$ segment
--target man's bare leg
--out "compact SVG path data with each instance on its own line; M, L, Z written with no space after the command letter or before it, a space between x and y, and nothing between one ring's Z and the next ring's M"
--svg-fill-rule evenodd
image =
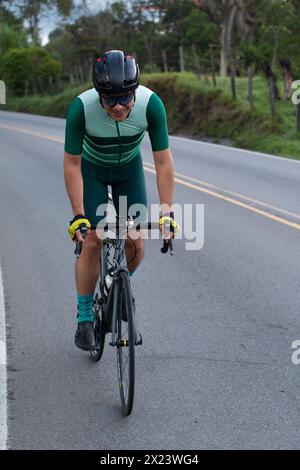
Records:
M95 346L95 339L93 327L94 318L93 313L93 297L96 284L99 274L99 258L101 246L101 241L98 239L95 230L88 233L86 238L82 245L82 251L76 266L76 281L77 289L78 311L78 325L75 337L75 343L78 348L85 350L92 350Z
M76 269L76 279L77 291L80 295L84 296L93 294L95 289L96 283L99 276L99 259L102 242L97 236L96 231L92 231L87 234L86 239L82 246L82 251L80 256L77 262Z
M127 267L128 267L129 272L132 273L135 271L142 261L144 256L144 239L140 238L136 240L132 239L129 239L129 235L128 234L128 239L126 239L125 244L125 249L127 262L129 263Z

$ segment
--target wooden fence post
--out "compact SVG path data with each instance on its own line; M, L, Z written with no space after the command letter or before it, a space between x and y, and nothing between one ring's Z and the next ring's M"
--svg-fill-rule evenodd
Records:
M287 100L291 98L292 92L292 84L295 78L294 77L292 70L291 63L289 59L282 59L279 61L282 71L282 72L284 83L284 99Z
M71 71L70 69L69 78L70 76L70 81L71 85L75 85L74 69L74 67Z
M276 99L279 98L279 92L278 88L276 84L276 77L270 66L270 65L267 61L262 67L268 82L269 92L269 96L271 108L272 117L275 117L276 113Z
M276 113L276 98L275 85L275 81L273 76L270 76L268 80L269 86L269 93L271 108L272 117L275 117Z
M236 71L234 66L231 66L230 69L231 85L231 89L232 97L235 101L236 97Z
M25 90L24 92L26 98L28 95L29 84L29 80L27 79L25 79Z
M179 47L180 63L180 70L181 72L185 72L184 54L184 50L183 46L181 46Z
M84 83L84 76L82 63L81 62L78 66L78 72L79 76L80 84Z
M199 59L197 52L196 46L194 42L192 45L192 51L193 55L194 63L195 72L199 80L200 78L201 80L201 69Z
M167 73L168 71L168 66L166 52L163 48L162 52L163 64L164 68L164 72Z
M296 114L297 130L299 133L300 129L300 103L296 105Z
M214 86L218 85L216 84L215 67L215 57L214 52L215 46L211 44L209 45L210 55L211 64L212 74L213 82Z
M248 67L248 96L247 96L251 111L253 108L253 67L252 65Z

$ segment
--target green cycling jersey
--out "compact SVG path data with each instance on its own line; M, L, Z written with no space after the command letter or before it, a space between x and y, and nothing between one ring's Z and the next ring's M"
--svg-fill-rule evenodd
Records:
M128 117L123 121L114 121L107 113L100 103L98 93L93 87L75 98L70 105L67 114L65 140L65 151L73 155L81 155L86 160L96 165L106 167L119 167L128 163L140 154L140 146L146 130L148 131L153 152L164 150L169 147L167 122L165 108L159 96L148 88L141 85L136 90L135 103Z

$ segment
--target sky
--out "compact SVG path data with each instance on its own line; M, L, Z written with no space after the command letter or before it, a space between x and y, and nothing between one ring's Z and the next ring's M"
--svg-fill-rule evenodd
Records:
M59 19L54 13L51 17L47 16L41 19L40 24L40 33L42 45L45 45L48 41L48 34L52 31L57 27L59 22ZM105 8L106 5L113 3L114 0L86 0L86 3L89 9L93 14L97 13L100 9ZM82 4L81 0L75 0L75 5Z

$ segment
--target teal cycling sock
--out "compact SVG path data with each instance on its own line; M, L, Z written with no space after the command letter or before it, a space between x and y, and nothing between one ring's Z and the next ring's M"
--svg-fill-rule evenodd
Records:
M79 323L89 321L94 321L93 308L92 310L93 304L93 294L83 296L78 293L77 295L78 301L78 311L77 315L78 321Z
M133 278L132 277L135 271L134 269L133 271L129 272L129 278Z

